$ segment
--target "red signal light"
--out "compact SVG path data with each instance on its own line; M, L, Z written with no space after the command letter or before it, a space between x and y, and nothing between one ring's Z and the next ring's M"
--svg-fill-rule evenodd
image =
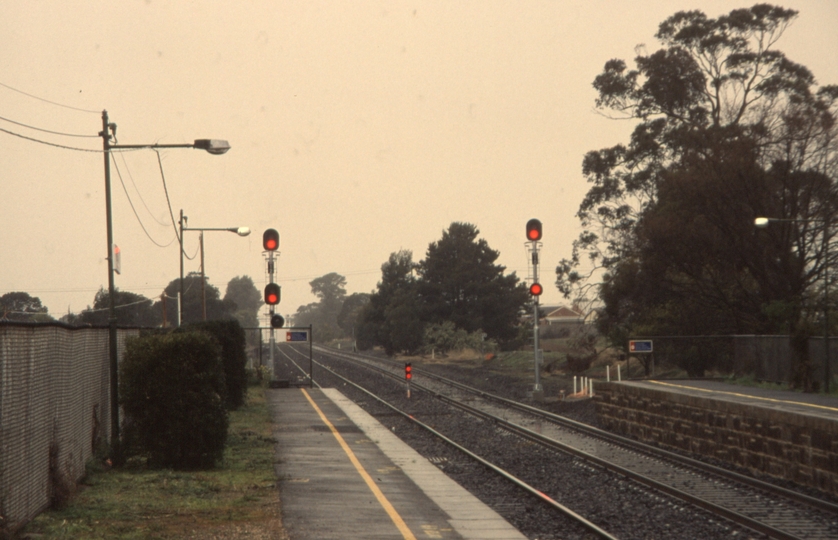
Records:
M526 225L526 233L528 241L539 241L542 237L542 225L539 219L530 219Z
M263 248L267 251L274 251L278 249L279 245L279 233L274 229L267 229L263 234Z
M543 287L538 283L534 283L530 285L529 289L529 293L534 296L540 296L543 292Z
M406 380L411 380L412 378L412 368L411 363L406 363L405 366L405 376Z
M266 285L264 292L264 300L266 304L271 305L276 305L280 302L281 294L281 290L279 285L275 283L270 283Z

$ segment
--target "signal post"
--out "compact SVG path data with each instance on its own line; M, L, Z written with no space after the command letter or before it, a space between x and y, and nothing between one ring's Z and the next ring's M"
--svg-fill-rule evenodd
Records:
M266 254L268 281L265 287L264 294L264 301L269 306L270 320L269 350L270 348L269 360L272 380L274 376L274 368L275 328L281 328L284 324L284 318L280 315L275 313L275 306L278 305L281 299L281 287L274 282L275 266L275 259L280 241L279 233L274 229L267 229L263 234L263 247Z
M412 367L411 363L405 363L405 375L407 394L407 398L410 399L411 395L411 389L412 371Z
M543 292L543 288L538 279L539 249L541 245L540 241L542 236L542 225L539 219L530 219L526 225L526 233L527 239L531 244L528 250L531 252L532 272L532 282L529 288L529 292L533 299L533 322L534 328L533 332L534 350L534 376L533 399L538 400L543 399L544 395L542 386L540 382L540 365L542 358L539 341L539 297Z

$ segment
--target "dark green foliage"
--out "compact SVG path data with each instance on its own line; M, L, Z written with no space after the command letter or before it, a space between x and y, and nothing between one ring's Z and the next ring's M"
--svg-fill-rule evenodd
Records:
M360 349L365 350L377 345L382 346L389 355L404 352L415 352L422 344L424 325L420 312L416 282L413 272L416 266L412 259L412 252L404 250L391 254L387 262L382 265L382 279L378 284L377 291L370 296L369 303L364 306L360 312L357 336L357 342Z
M47 314L48 310L47 307L41 304L41 300L37 297L33 297L24 292L10 292L0 296L0 320L32 322L45 322L53 319Z
M184 295L182 302L182 323L185 324L204 320L203 311L202 279L200 273L191 272L185 276L183 285ZM237 308L236 302L229 298L221 299L219 288L209 283L209 276L204 276L205 281L203 291L206 297L206 320L232 319ZM167 320L172 321L177 321L177 298L180 291L180 279L176 278L169 283L164 290L164 295L170 299L167 304ZM162 301L156 301L155 308L158 312L163 313Z
M378 284L378 290L371 295L369 303L361 310L358 332L358 346L362 351L377 345L382 346L388 355L417 352L422 345L422 339L425 327L416 281L413 272L416 268L411 251L403 250L396 253L391 253L388 261L381 266L381 280Z
M569 371L576 374L583 373L589 369L594 359L594 355L586 356L576 356L567 354L567 367Z
M114 312L119 326L155 327L160 325L162 321L161 311L154 308L153 301L141 295L127 291L121 291L116 287L114 297L115 308ZM110 299L109 292L102 287L95 295L93 306L88 308L80 314L78 322L96 325L108 325Z
M244 327L255 327L259 326L258 317L259 310L264 303L262 299L262 293L258 290L250 277L246 276L234 277L228 282L223 301L224 304L230 306L234 305L233 315L240 323Z
M293 318L293 325L298 326L305 326L312 325L318 329L314 334L316 340L322 342L328 341L343 336L344 332L339 325L338 319L346 296L346 277L333 272L312 280L309 284L312 293L318 298L318 302L299 307Z
M358 344L361 349L381 344L388 354L416 352L435 344L427 342L426 330L432 326L440 327L449 322L467 335L485 333L488 339L499 344L501 348L508 349L520 344L520 317L529 299L527 291L515 274L504 275L505 267L494 264L500 253L491 249L486 241L478 238L479 230L472 224L454 222L443 234L442 239L429 245L426 259L417 264L412 261L412 252L404 250L393 254L382 267L382 280L359 315Z
M227 434L228 416L223 399L225 387L220 347L212 337L202 332L178 332L164 335L150 335L129 340L120 369L120 401L126 417L125 430L125 445L127 454L146 456L150 466L180 469L210 469L222 458Z
M505 267L495 264L500 252L492 250L484 239L478 239L479 231L473 224L454 222L444 233L440 240L429 245L425 259L418 264L418 290L424 304L427 321L431 323L450 321L468 333L485 332L489 338L497 341L503 349L517 337L517 328L524 306L529 302L529 295L524 285L520 283L515 273L504 275Z
M230 410L235 410L244 404L246 393L247 379L246 366L247 360L245 331L236 319L208 321L192 324L184 328L187 331L200 331L207 332L217 341L221 348L221 356L226 383L225 404Z
M838 193L835 174L838 158L833 144L838 137L838 86L817 87L810 70L789 60L775 46L798 12L761 3L712 19L699 11L678 12L661 23L656 36L663 47L650 53L639 47L633 70L623 60L609 60L595 80L596 106L606 114L635 120L635 129L627 143L589 152L584 158L582 171L591 186L577 213L585 229L575 241L571 257L558 263L556 285L565 295L595 301L592 293L598 292L603 304L597 324L615 346L624 347L627 335L704 335L794 332L823 310L820 300L825 271L838 267L838 255L828 246L834 235ZM681 355L686 371L696 374L719 364L718 356L710 357L698 349ZM765 230L755 230L756 216L777 219Z
M342 305L340 312L337 317L337 324L343 331L346 336L355 336L359 315L363 307L370 301L370 294L366 293L355 293L346 297Z

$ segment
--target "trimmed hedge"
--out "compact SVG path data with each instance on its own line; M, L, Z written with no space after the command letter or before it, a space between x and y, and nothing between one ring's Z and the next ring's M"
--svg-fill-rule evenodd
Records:
M244 404L247 388L247 379L246 366L247 362L246 343L246 334L238 321L234 319L228 320L214 320L191 324L184 327L184 331L200 331L207 332L216 339L221 348L221 355L226 383L225 402L228 409L233 410L237 409Z
M120 367L120 401L126 417L124 433L126 455L146 455L150 466L180 469L210 469L222 458L228 430L228 414L223 399L226 389L219 344L209 335L198 332L179 332L162 335L150 335L129 340Z

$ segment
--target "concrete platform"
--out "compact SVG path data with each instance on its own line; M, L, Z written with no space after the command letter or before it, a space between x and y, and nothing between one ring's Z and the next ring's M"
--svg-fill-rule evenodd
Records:
M283 523L292 540L361 539L419 539L423 538L488 540L525 539L523 535L496 513L404 443L372 417L334 389L269 389L267 395L275 426L277 462L275 466L282 505Z

